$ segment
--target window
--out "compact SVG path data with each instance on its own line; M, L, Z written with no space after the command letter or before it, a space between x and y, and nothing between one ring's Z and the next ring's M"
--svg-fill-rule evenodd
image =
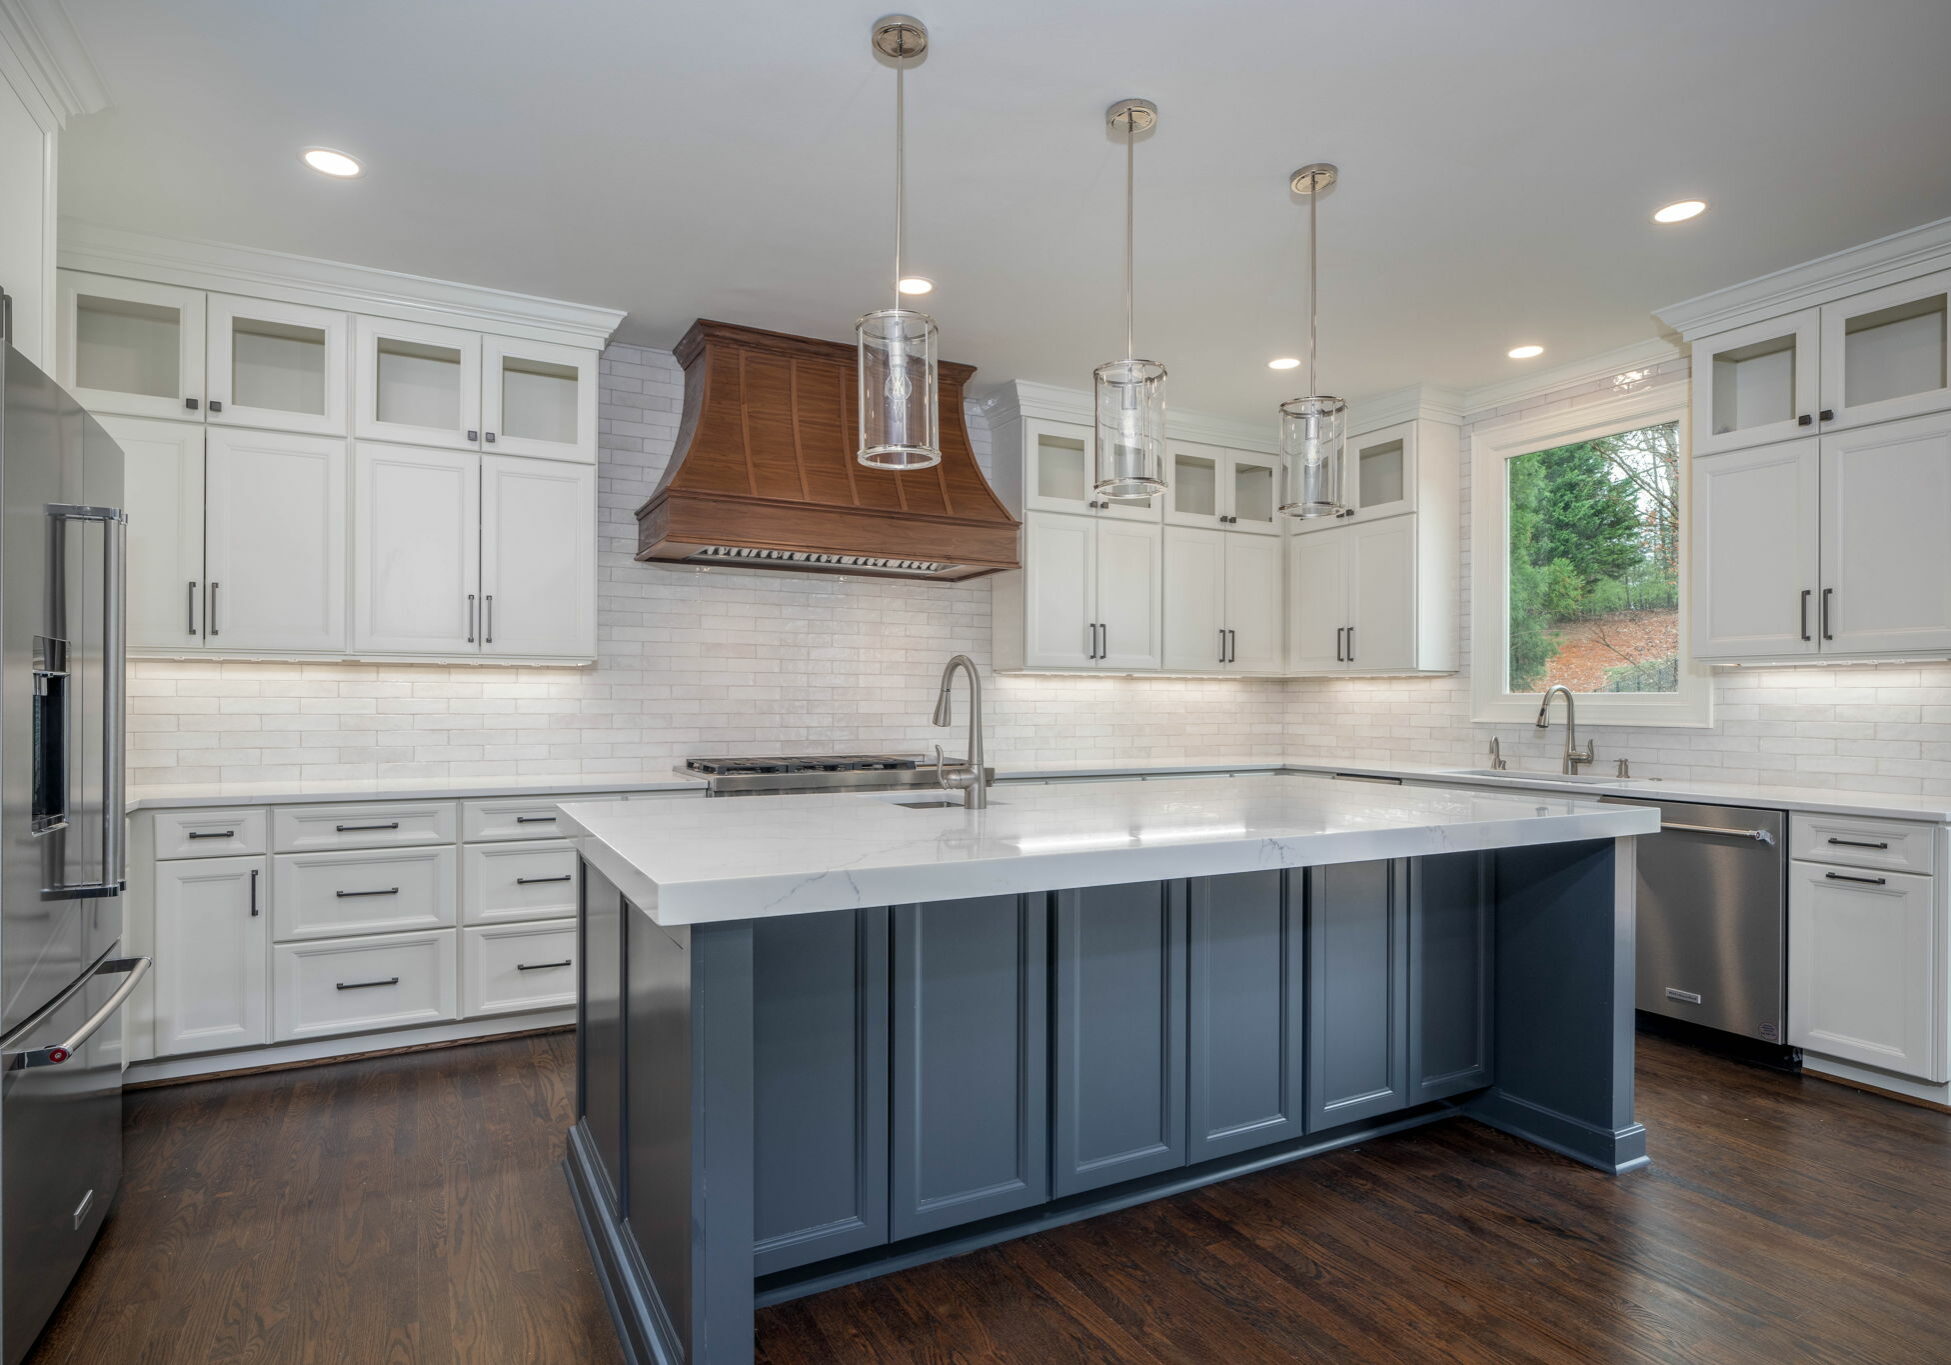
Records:
M1678 397L1637 394L1489 432L1473 441L1476 546L1473 625L1473 689L1477 721L1505 721L1535 717L1538 694L1558 684L1580 695L1580 719L1601 724L1707 725L1709 692L1705 676L1685 655L1685 420Z

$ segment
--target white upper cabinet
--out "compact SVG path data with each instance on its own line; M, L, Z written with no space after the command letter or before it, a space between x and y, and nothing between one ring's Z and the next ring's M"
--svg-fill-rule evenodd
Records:
M1224 624L1227 631L1227 671L1249 674L1278 674L1283 671L1284 647L1282 543L1278 537L1227 536L1224 540L1225 554Z
M1944 652L1951 649L1951 472L1951 412L1823 436L1821 443L1822 508L1820 629L1823 653Z
M1820 440L1810 437L1723 455L1694 464L1692 474L1692 514L1691 653L1701 659L1767 658L1815 654L1820 648L1817 632L1821 583L1818 531L1821 505Z
M482 603L479 585L480 455L427 448L359 443L354 459L352 648L359 652L463 654L479 652Z
M1355 671L1404 671L1419 668L1416 522L1399 518L1355 528L1346 536L1349 547L1349 623L1344 645L1347 664Z
M1173 525L1165 528L1163 543L1163 667L1179 672L1223 671L1229 654L1226 626L1226 549L1230 538L1220 532Z
M1275 458L1193 443L1169 442L1167 448L1167 491L1163 496L1165 520L1177 526L1235 529L1269 535L1278 534L1278 472Z
M482 654L494 656L596 657L595 467L502 455L483 455L480 461L480 576L482 596Z
M1112 670L1156 670L1162 667L1162 627L1160 606L1162 594L1163 527L1100 519L1096 528L1096 619L1098 630L1097 668Z
M1782 440L1815 428L1820 411L1819 310L1810 309L1700 339L1693 346L1692 394L1693 398L1692 453L1697 456Z
M459 329L360 316L355 325L354 434L360 438L476 450L481 443L481 381L483 346L481 334Z
M98 420L124 453L124 506L133 510L128 526L127 639L131 648L178 650L203 648L204 476L204 430L199 424L105 415Z
M1089 426L1025 418L1021 423L1020 468L998 469L998 484L1007 498L1013 482L1018 489L1017 503L1020 509L1098 516L1116 520L1151 522L1159 521L1162 499L1116 500L1102 498L1093 489L1095 431Z
M267 300L212 294L207 299L207 413L210 422L343 436L347 426L346 382L349 315L341 312Z
M503 454L594 462L596 457L597 361L595 353L584 349L491 337L484 338L481 425L483 449Z
M1287 597L1288 623L1288 671L1300 674L1346 672L1345 636L1349 618L1347 603L1345 537L1314 536L1295 539L1289 546Z
M256 651L343 653L346 647L345 604L347 522L347 451L342 439L236 429L212 429L207 432L205 637L208 646L235 652Z
M1347 527L1334 535L1297 537L1290 542L1288 566L1288 671L1297 674L1400 674L1453 671L1456 666L1454 533L1420 514Z
M60 272L59 379L90 412L161 418L201 420L204 393L205 295L201 290L66 270Z
M1014 615L1013 632L998 625L998 660L1009 658L1013 648L1018 666L1030 668L1094 668L1097 659L1096 598L1096 521L1092 517L1039 513L1025 517L1022 534L1022 569L1004 576L1011 581L997 587L997 610Z
M1951 407L1951 376L1946 370L1951 349L1951 307L1951 269L1822 306L1820 312L1823 421L1826 429L1842 429L1879 421L1902 418Z

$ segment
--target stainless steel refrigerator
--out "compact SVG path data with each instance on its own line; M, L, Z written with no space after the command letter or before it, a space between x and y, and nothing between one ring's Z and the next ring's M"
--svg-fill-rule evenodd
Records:
M0 409L0 1345L7 1365L16 1365L33 1345L92 1245L116 1192L121 1170L121 1008L150 964L122 956L124 679L122 453L97 423L55 383L7 344L0 351L5 404ZM6 300L0 295L0 335L5 335Z

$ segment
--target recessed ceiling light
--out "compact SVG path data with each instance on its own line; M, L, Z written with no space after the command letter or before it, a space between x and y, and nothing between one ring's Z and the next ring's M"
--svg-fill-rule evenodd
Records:
M337 178L350 178L359 176L363 171L359 161L347 154L333 149L318 147L304 149L301 155L302 161L312 169L322 174Z
M1275 370L1291 370L1299 367L1301 363L1300 359L1293 357L1279 357L1267 362L1269 368Z
M913 296L930 294L935 286L933 281L925 277L915 276L904 276L898 282L897 288L901 294Z
M1515 347L1506 352L1511 359L1527 359L1534 358L1543 354L1544 346L1533 344L1528 344Z
M1652 214L1654 221L1664 224L1676 223L1688 220L1704 212L1707 207L1706 202L1701 200L1683 200L1662 207Z

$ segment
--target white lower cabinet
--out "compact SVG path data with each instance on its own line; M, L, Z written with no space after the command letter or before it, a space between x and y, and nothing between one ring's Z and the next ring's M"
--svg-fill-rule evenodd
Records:
M155 1044L158 1054L184 1054L257 1045L269 1042L267 974L268 919L264 912L268 860L262 856L188 859L157 864L154 883L155 945Z
M1948 1079L1945 1056L1941 919L1936 877L1796 861L1791 864L1789 915L1789 1042L1810 1051L1941 1084Z
M322 938L453 926L456 917L456 851L451 845L420 848L368 850L281 855L274 860L273 894L276 939Z
M284 1042L337 1033L412 1026L457 1018L457 930L446 930L277 944L274 948L274 1039Z
M468 845L464 850L462 921L470 926L573 916L578 908L579 862L574 847L565 841L531 841L517 843Z
M546 923L471 927L462 931L466 1014L471 1017L571 1005L575 1003L576 981L575 955L577 932L574 924Z

